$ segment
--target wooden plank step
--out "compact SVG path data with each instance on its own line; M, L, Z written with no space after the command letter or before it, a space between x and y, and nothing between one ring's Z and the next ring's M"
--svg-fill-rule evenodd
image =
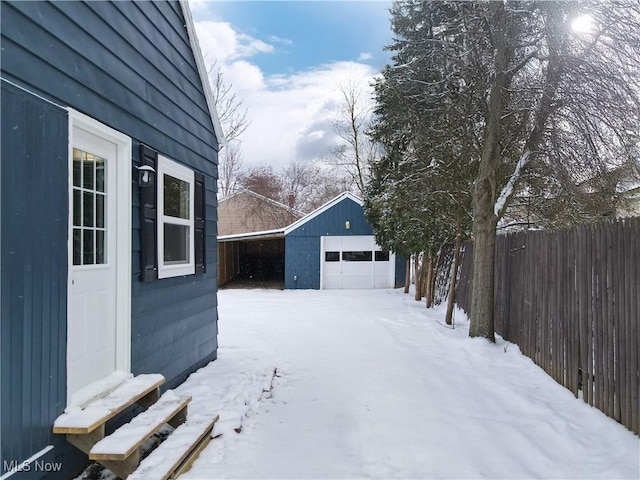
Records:
M220 417L216 415L210 422L196 422L188 420L174 431L146 458L142 461L137 469L126 480L137 480L160 479L165 480L172 478L172 474L184 471L189 467L203 448L209 443L214 425Z
M60 434L86 434L91 432L144 397L155 392L165 380L161 374L144 374L135 377L125 382L106 395L91 402L84 408L67 412L58 417L54 422L53 433Z
M135 452L149 438L175 417L181 414L185 416L186 408L192 397L180 397L172 391L166 391L161 398L147 410L139 414L128 423L122 426L110 435L97 442L89 452L89 458L93 460L125 460Z

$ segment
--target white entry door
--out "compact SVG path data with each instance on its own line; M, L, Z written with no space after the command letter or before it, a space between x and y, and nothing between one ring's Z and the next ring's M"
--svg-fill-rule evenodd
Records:
M123 360L123 351L129 352L128 338L129 332L122 332L130 322L129 318L124 322L117 317L127 312L129 291L125 294L118 284L122 269L129 269L130 252L120 250L125 243L120 239L124 235L130 236L130 214L125 214L130 208L130 195L123 199L119 199L119 183L123 178L123 169L130 170L122 143L88 124L77 122L72 127L71 163L70 168L70 236L67 350L67 386L68 398L84 387L121 369L129 369L128 358ZM124 176L130 178L130 173Z

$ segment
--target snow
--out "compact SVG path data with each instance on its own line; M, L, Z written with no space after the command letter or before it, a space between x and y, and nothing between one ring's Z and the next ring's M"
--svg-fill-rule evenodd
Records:
M494 206L494 214L497 216L501 215L507 201L511 195L514 187L520 176L522 170L527 164L532 151L526 151L521 157L515 167L514 171L503 189Z
M126 456L140 444L163 426L167 420L180 410L184 404L189 402L189 398L176 395L174 391L170 390L164 393L158 401L145 411L137 415L128 423L122 426L110 435L102 439L91 448L90 457L94 458L109 455L119 455Z
M201 422L188 421L176 428L147 458L142 461L140 465L133 474L129 476L127 480L138 480L159 479L164 477L175 469L184 459L187 454L199 439L204 438L208 431L214 419L210 419L209 423Z
M72 394L66 408L66 412L84 408L97 399L104 396L115 389L126 381L132 378L133 374L117 371L105 377L94 382Z
M215 437L181 479L240 478L575 478L640 479L640 439L613 420L578 399L544 373L514 345L499 339L495 344L468 337L468 321L461 311L456 311L455 330L444 325L444 308L429 309L398 290L316 291L226 290L219 292L219 358L190 377L176 392L193 396L187 421L204 421L219 412L220 418L213 431Z
M89 428L101 422L103 418L110 418L119 412L123 405L128 405L132 398L156 384L164 382L164 376L157 374L144 374L129 379L130 375L117 372L103 381L95 382L85 389L83 394L77 397L75 403L71 403L65 410L65 412L54 421L54 428L73 428L78 429ZM93 398L90 404L83 404L88 398ZM115 384L117 379L124 380L119 384Z

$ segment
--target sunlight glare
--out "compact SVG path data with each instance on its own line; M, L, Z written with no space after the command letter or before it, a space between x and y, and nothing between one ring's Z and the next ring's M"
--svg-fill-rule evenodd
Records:
M587 14L583 14L571 21L571 26L572 30L576 33L589 33L593 31L594 27L594 19L591 15Z

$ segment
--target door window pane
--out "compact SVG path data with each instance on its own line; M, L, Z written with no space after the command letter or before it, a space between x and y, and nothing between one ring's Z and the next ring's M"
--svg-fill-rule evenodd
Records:
M82 230L78 228L73 228L73 265L82 265Z
M83 247L82 245L83 253L83 265L87 265L94 264L94 254L95 250L94 241L94 231L91 229L83 229Z
M105 252L105 230L96 230L96 253L95 264L106 264L105 257L106 257Z
M95 208L96 206L95 219L95 226L99 228L105 228L105 195L97 193L96 196L96 203Z
M73 149L73 187L81 187L82 171L82 154L84 153L77 149Z
M83 226L88 227L94 227L94 196L93 192L89 192L85 191L83 194Z
M106 187L106 160L78 149L73 149L73 177L72 208L71 217L74 228L72 237L73 247L73 265L84 265L103 264L107 263L106 253L107 249L106 240L107 236L106 229L107 202Z
M74 188L73 191L73 211L72 215L73 221L73 226L82 226L82 204L81 206L82 198L82 194L81 190Z
M95 190L95 165L94 156L90 154L83 152L83 188L90 190Z
M105 163L104 159L95 156L96 176L96 186L95 188L97 192L105 192Z

